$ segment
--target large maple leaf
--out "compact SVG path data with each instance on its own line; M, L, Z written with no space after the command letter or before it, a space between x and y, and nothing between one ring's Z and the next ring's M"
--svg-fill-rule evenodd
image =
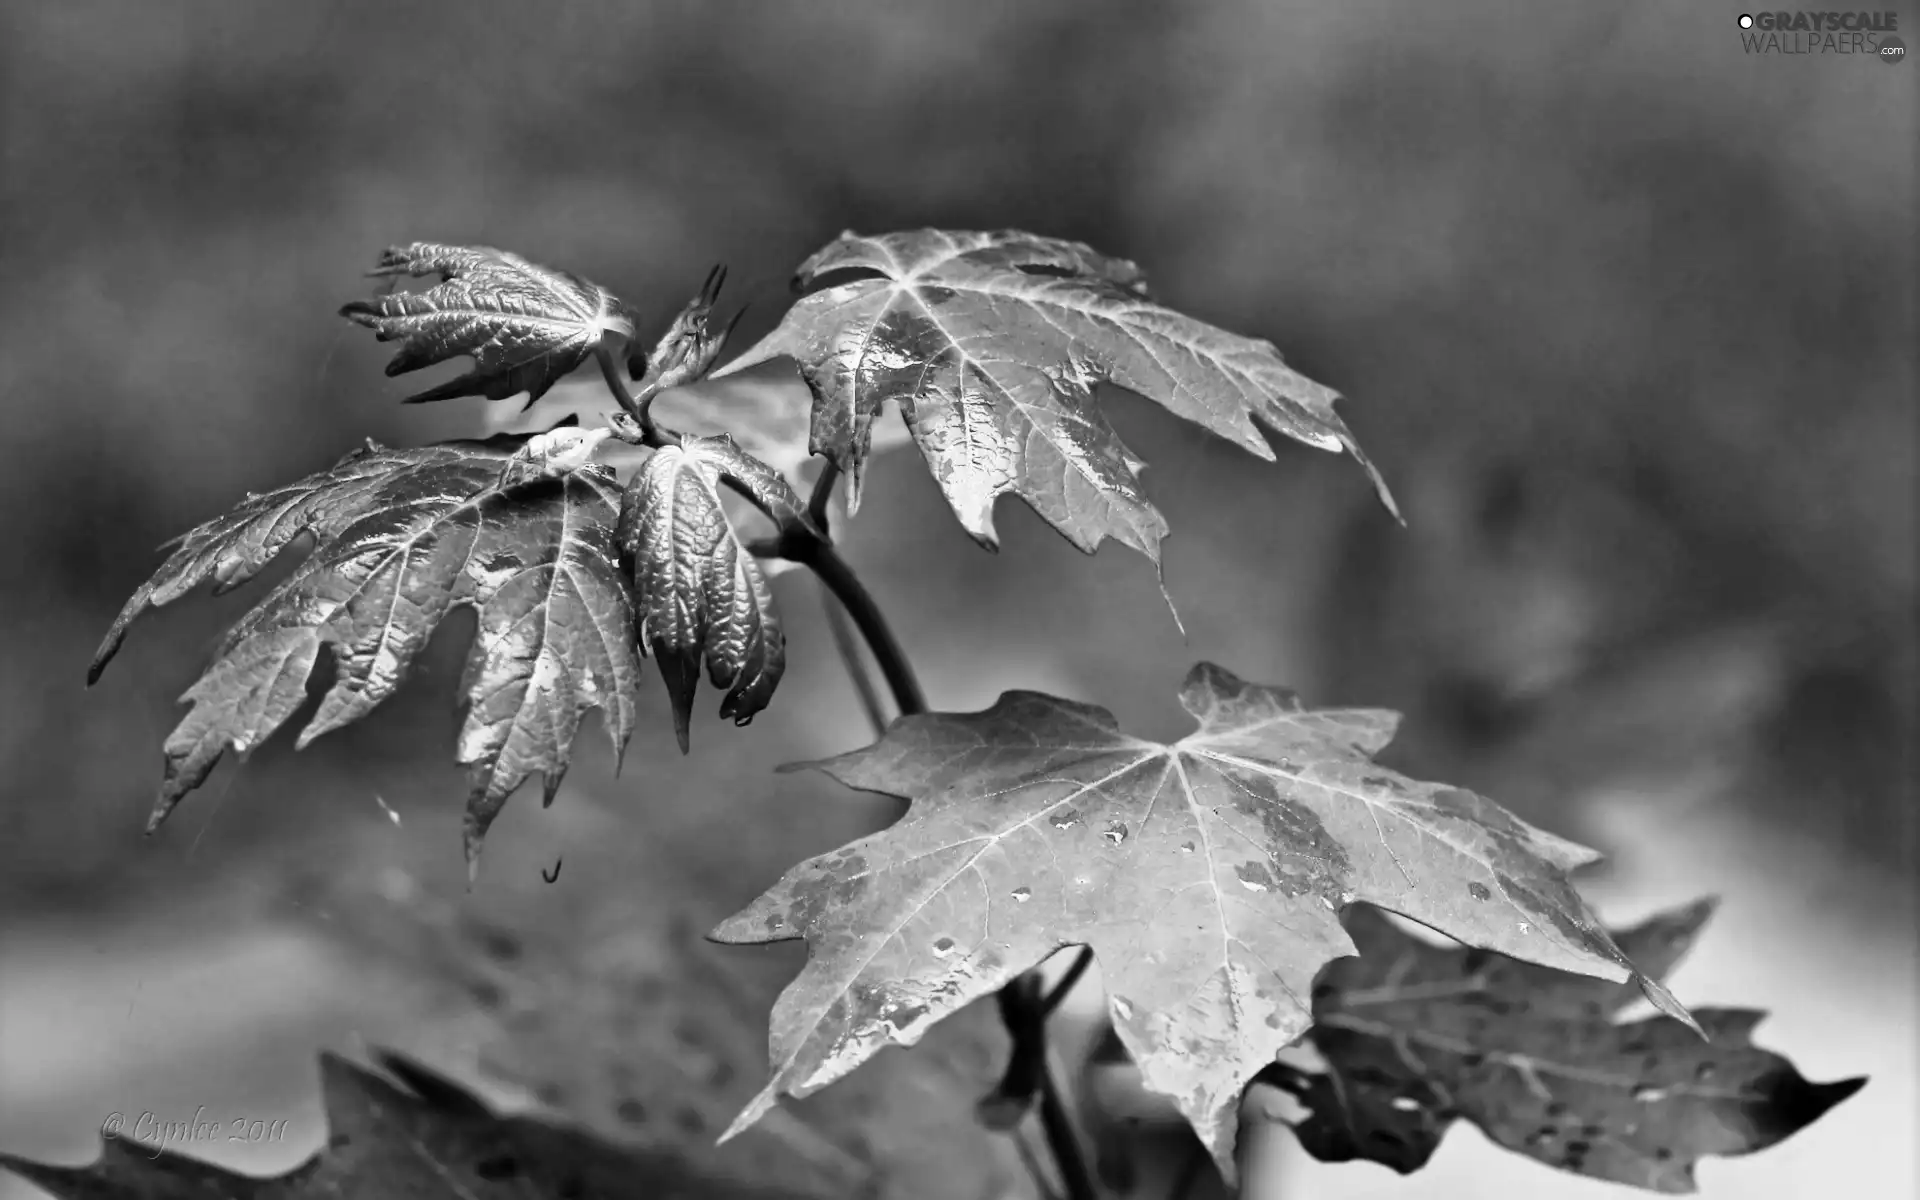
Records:
M529 407L557 382L603 347L617 354L628 347L635 333L634 313L606 289L570 273L541 266L499 249L418 242L386 249L371 274L376 277L440 275L441 282L421 292L395 292L343 305L339 314L374 331L379 341L401 340L402 346L385 369L390 378L462 355L471 357L475 367L468 373L407 398L411 404L472 395L501 400L525 391ZM628 367L637 374L644 361L636 357Z
M98 1160L84 1167L59 1167L0 1153L0 1167L22 1176L61 1200L335 1200L362 1196L409 1197L421 1200L626 1200L722 1197L764 1200L801 1195L712 1177L673 1154L615 1147L574 1128L527 1118L498 1116L465 1087L403 1057L382 1052L380 1062L393 1080L330 1054L321 1055L321 1075L329 1137L321 1151L283 1176L267 1178L244 1176L134 1136L109 1137ZM208 1132L225 1139L228 1128L214 1125Z
M813 764L851 786L911 799L912 807L897 825L799 865L711 936L740 944L806 938L809 961L776 1003L770 1030L771 1081L733 1126L744 1129L784 1092L802 1096L840 1078L887 1044L913 1044L930 1025L1070 944L1089 944L1099 958L1116 1029L1151 1089L1171 1096L1230 1178L1237 1109L1245 1083L1310 1026L1313 977L1329 960L1355 952L1337 914L1356 900L1380 904L1468 943L1550 966L1617 980L1630 977L1660 1007L1685 1020L1685 1011L1657 982L1637 974L1568 882L1565 872L1598 856L1524 824L1486 798L1461 789L1411 780L1370 761L1394 733L1396 715L1378 710L1309 710L1284 689L1247 683L1208 663L1190 672L1180 699L1201 727L1171 746L1125 736L1107 710L1036 693L1011 691L985 712L904 716L872 747Z
M464 839L470 862L506 798L534 773L542 773L549 802L567 770L572 742L587 708L601 708L617 756L631 736L639 665L631 603L613 537L622 494L605 468L534 454L563 431L541 438L501 437L400 450L369 443L328 469L246 501L192 531L124 606L96 654L88 678L95 682L136 617L212 579L217 594L253 578L302 534L316 541L311 554L226 634L206 672L182 698L193 707L165 743L165 774L148 828L156 828L185 794L202 783L229 746L243 754L264 741L299 708L322 646L332 647L335 679L297 744L363 717L396 689L440 622L457 606L473 607L480 618L460 689L466 711L456 754L472 775Z
M1664 1193L1693 1192L1695 1163L1705 1155L1737 1155L1764 1149L1799 1131L1864 1085L1864 1078L1812 1084L1785 1059L1751 1044L1751 1032L1763 1014L1743 1009L1699 1009L1693 1014L1712 1039L1706 1042L1664 1015L1621 1025L1613 1019L1639 997L1636 990L1479 951L1435 946L1403 932L1377 909L1360 905L1346 914L1346 926L1361 955L1331 963L1314 987L1312 1041L1328 1063L1325 1075L1275 1068L1279 1083L1312 1110L1295 1128L1305 1148L1323 1161L1372 1160L1407 1174L1425 1165L1452 1121L1465 1118L1508 1149L1569 1171ZM1706 900L1653 918L1614 936L1641 969L1660 978L1687 952L1714 907Z
M871 426L888 400L896 403L952 509L968 533L988 548L998 545L991 511L998 496L1015 493L1082 551L1111 536L1157 560L1167 523L1143 492L1138 475L1145 464L1124 445L1095 402L1093 386L1102 380L1127 388L1268 460L1275 456L1255 422L1309 445L1352 454L1364 467L1390 510L1394 506L1384 483L1333 408L1338 394L1290 369L1270 342L1231 333L1154 302L1137 267L1077 243L1016 232L955 232L927 229L874 236L845 233L798 268L796 287L833 283L797 301L774 331L716 375L725 375L777 357L793 358L814 394L810 447L846 471L849 508L857 508Z

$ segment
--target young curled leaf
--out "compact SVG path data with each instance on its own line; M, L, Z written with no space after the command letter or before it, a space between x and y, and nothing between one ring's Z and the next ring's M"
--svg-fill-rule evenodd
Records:
M1424 1166L1454 1120L1469 1120L1499 1145L1563 1170L1672 1195L1695 1191L1695 1164L1704 1156L1750 1154L1790 1137L1861 1088L1861 1078L1814 1084L1783 1057L1753 1045L1751 1035L1762 1014L1740 1009L1699 1009L1694 1014L1710 1041L1663 1014L1623 1025L1615 1018L1640 996L1636 989L1464 948L1433 946L1400 930L1378 910L1361 905L1346 913L1346 927L1360 954L1333 962L1314 988L1312 1041L1327 1064L1323 1075L1278 1069L1276 1082L1310 1109L1294 1130L1309 1153L1324 1161L1374 1160L1405 1175ZM1712 901L1700 901L1613 934L1622 951L1650 976L1662 977L1685 954L1713 911Z
M316 542L307 560L227 632L206 672L182 698L193 707L165 743L165 776L148 826L155 829L185 794L202 783L229 746L244 754L264 741L300 707L322 646L331 647L335 679L297 745L363 717L396 690L440 622L459 605L476 609L479 626L460 685L465 717L458 738L457 760L471 769L464 845L472 863L488 826L514 790L538 771L550 803L567 769L572 741L586 709L601 708L617 756L631 737L639 666L628 588L613 540L620 490L607 470L587 463L564 474L511 479L507 469L528 439L501 437L403 450L369 444L323 472L246 500L230 512L194 529L124 607L95 655L88 681L96 681L135 618L212 579L217 594L247 582L304 533Z
M766 706L784 670L784 639L770 587L724 512L719 491L723 480L732 482L777 523L805 523L804 507L790 484L773 469L743 453L729 436L690 439L658 449L635 474L623 498L617 537L623 568L632 578L639 621L639 642L657 662L673 703L676 734L683 753L688 749L691 708L703 659L713 686L728 689L719 714L743 725Z
M712 322L713 309L726 276L725 265L717 265L710 272L700 292L686 304L660 340L649 359L642 359L637 353L629 358L629 372L656 393L698 381L708 374L745 310L740 309L726 325L716 327Z
M1115 1028L1151 1090L1172 1097L1230 1180L1238 1110L1246 1083L1310 1025L1312 978L1325 962L1354 952L1337 914L1359 900L1383 905L1466 942L1565 970L1626 981L1682 1021L1687 1014L1659 984L1636 973L1565 876L1595 854L1525 824L1475 792L1407 778L1372 761L1394 734L1395 714L1375 710L1309 709L1287 690L1247 682L1204 662L1190 672L1180 700L1200 728L1172 745L1128 737L1105 709L1026 691L1007 692L985 712L913 714L896 720L876 745L812 765L853 787L911 799L909 812L892 827L801 864L709 936L734 944L805 938L809 960L773 1008L770 1044L773 1078L733 1125L744 1129L784 1093L802 1097L840 1078L889 1044L912 1045L934 1024L1070 945L1091 945L1100 965Z
M603 348L619 354L635 336L634 314L608 290L570 273L537 265L510 253L486 247L465 247L419 242L387 249L370 275L381 277L440 275L441 282L420 292L395 292L343 305L339 314L374 331L379 341L402 341L402 347L385 368L389 378L464 355L473 359L473 371L407 398L409 404L473 395L499 400L525 391L529 408L552 386Z
M1100 381L1123 386L1265 459L1274 457L1257 424L1320 449L1349 452L1364 468L1390 511L1392 496L1334 409L1337 393L1289 369L1272 343L1234 334L1153 302L1137 267L1084 245L1015 231L955 232L928 229L871 236L846 233L800 266L795 286L830 285L800 299L772 333L718 373L723 376L780 356L794 359L814 395L810 447L846 471L850 509L857 507L872 424L888 401L896 403L957 518L979 544L996 546L992 509L999 495L1016 494L1077 547L1089 553L1110 536L1157 560L1167 523L1140 486L1143 462L1124 445L1094 400Z

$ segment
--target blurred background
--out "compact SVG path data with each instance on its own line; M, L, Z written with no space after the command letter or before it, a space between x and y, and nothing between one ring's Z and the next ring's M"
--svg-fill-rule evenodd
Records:
M1141 262L1168 303L1279 344L1294 366L1348 395L1343 414L1395 488L1410 525L1391 524L1351 462L1290 444L1268 465L1123 395L1111 407L1170 523L1166 576L1189 636L1169 621L1150 564L1116 546L1084 558L1011 502L996 557L961 535L911 450L878 460L847 547L917 657L935 707L976 708L1012 686L1100 701L1142 735L1179 737L1178 680L1202 656L1325 702L1392 706L1409 714L1395 765L1483 790L1533 821L1610 853L1586 891L1615 922L1710 891L1725 902L1675 986L1684 1001L1771 1009L1760 1039L1817 1079L1873 1075L1862 1094L1780 1148L1701 1168L1706 1196L1913 1195L1916 1037L1913 866L1916 68L1839 56L1747 57L1730 2L1558 7L1416 0L719 4L25 3L0 3L0 369L12 549L0 571L0 1149L82 1163L106 1114L288 1118L282 1142L194 1149L253 1171L284 1170L323 1143L314 1053L400 1047L510 1102L541 1105L719 1172L843 1182L876 1167L891 1195L1021 1195L1018 1159L967 1121L1004 1048L978 1010L716 1152L707 1143L764 1076L764 1015L799 951L710 949L698 937L797 860L884 824L891 808L770 767L869 740L806 578L781 577L792 665L771 710L739 732L703 714L681 759L651 667L622 777L592 727L554 807L519 796L494 828L477 887L464 892L452 699L471 619L452 622L402 696L296 756L287 735L221 770L150 840L140 836L178 696L259 586L149 615L98 687L80 687L87 656L166 538L371 436L410 443L480 431L484 400L402 409L381 347L333 316L384 244L415 239L495 244L606 283L659 328L718 260L755 338L779 316L791 268L841 229L1010 226L1079 239ZM1595 1197L1616 1190L1508 1156L1462 1126L1421 1176L1297 1159L1290 1198Z

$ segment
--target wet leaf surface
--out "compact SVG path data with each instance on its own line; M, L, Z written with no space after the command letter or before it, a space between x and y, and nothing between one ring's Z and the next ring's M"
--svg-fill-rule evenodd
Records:
M464 845L472 862L491 822L512 793L534 773L541 773L549 801L562 781L582 716L600 707L617 755L631 735L639 667L632 610L613 537L621 496L609 472L591 463L559 471L515 457L529 439L506 437L394 450L370 442L329 469L244 501L229 513L196 527L124 607L96 654L88 678L95 681L140 613L178 599L210 578L217 594L247 582L302 536L315 542L311 554L225 635L205 673L182 698L193 707L165 743L165 775L148 827L157 827L184 795L201 784L230 746L243 754L258 746L301 707L323 646L331 652L334 679L297 744L360 719L395 691L437 627L459 605L475 609L479 626L463 673L457 758L471 773Z
M632 312L606 289L567 272L541 266L499 249L418 242L386 249L371 275L392 279L438 275L442 282L419 292L395 292L343 305L339 314L375 332L379 341L401 341L401 347L385 369L394 377L464 355L475 363L468 373L407 398L411 404L474 395L498 400L526 392L528 407L603 346L618 354L630 343L636 330Z
M1093 387L1104 380L1127 388L1266 459L1275 457L1256 424L1322 449L1348 451L1364 466L1390 509L1393 501L1333 407L1338 395L1288 368L1271 342L1238 336L1153 302L1137 267L1079 244L1022 233L920 230L867 237L848 232L800 266L795 285L822 288L800 299L773 332L721 371L722 376L779 357L793 358L814 394L809 445L846 471L850 506L856 508L873 424L889 400L898 405L937 482L967 532L987 547L998 545L991 512L998 496L1014 493L1078 547L1089 552L1110 536L1156 559L1168 526L1141 487L1142 460L1124 445L1095 402Z
M1710 1042L1665 1015L1620 1025L1615 1017L1640 997L1637 990L1476 950L1435 946L1405 933L1376 909L1360 905L1346 913L1346 926L1361 954L1329 965L1314 990L1312 1042L1328 1062L1325 1075L1284 1074L1281 1083L1312 1111L1295 1129L1307 1150L1324 1161L1370 1160L1407 1174L1425 1165L1454 1120L1470 1120L1499 1145L1564 1170L1664 1193L1693 1193L1695 1164L1706 1155L1740 1155L1769 1147L1808 1125L1863 1086L1864 1079L1812 1084L1783 1057L1752 1045L1751 1033L1764 1014L1752 1010L1705 1008L1693 1012ZM1645 972L1663 977L1690 947L1714 908L1705 900L1617 933L1616 942Z
M1247 683L1208 663L1191 671L1180 698L1201 728L1172 746L1127 737L1106 710L1033 692L1009 692L985 712L902 717L876 745L813 765L851 786L911 799L910 811L894 826L801 864L711 936L731 943L807 940L809 961L774 1007L770 1045L774 1076L732 1127L748 1127L784 1093L804 1096L847 1074L889 1044L913 1044L936 1022L1072 943L1091 945L1099 959L1117 1032L1152 1090L1171 1096L1230 1178L1235 1121L1243 1086L1309 1026L1312 978L1328 961L1355 951L1336 914L1357 900L1383 905L1473 945L1619 981L1635 973L1565 877L1592 853L1530 827L1476 793L1406 778L1370 761L1393 734L1394 714L1373 710L1310 710L1284 689ZM1635 977L1644 994L1677 1016L1685 1013L1656 981Z
M805 523L804 506L783 475L741 451L731 437L694 438L656 450L640 468L625 492L617 535L622 567L633 580L641 644L657 663L672 699L676 732L683 753L687 750L691 709L703 661L714 686L727 689L719 714L744 725L767 705L785 668L785 643L771 591L757 561L747 551L721 502L722 479L734 482L779 522Z

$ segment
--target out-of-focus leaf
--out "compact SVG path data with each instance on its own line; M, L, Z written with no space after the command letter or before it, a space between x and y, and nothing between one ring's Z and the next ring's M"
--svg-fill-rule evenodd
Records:
M386 249L371 276L380 277L440 275L441 282L420 292L395 292L343 305L339 314L374 331L379 340L403 342L385 370L390 378L463 355L474 361L473 371L407 398L410 403L477 395L496 400L526 392L529 406L603 346L619 354L636 334L633 313L606 289L570 273L541 266L499 249L418 242Z
M1481 795L1409 779L1370 761L1393 734L1395 715L1375 710L1309 710L1283 689L1247 683L1208 663L1190 672L1180 698L1201 728L1171 746L1125 736L1107 710L1036 693L1007 692L985 712L904 716L872 747L813 764L851 786L912 799L912 809L893 827L801 864L711 936L735 944L806 938L809 960L774 1008L770 1046L774 1077L733 1126L749 1126L784 1092L802 1096L840 1078L888 1044L913 1044L934 1023L1069 944L1090 944L1099 957L1116 1028L1151 1089L1171 1096L1230 1179L1236 1114L1244 1084L1309 1026L1312 977L1324 963L1354 951L1336 913L1360 899L1386 906L1467 942L1568 970L1636 981L1648 998L1680 1018L1686 1013L1657 982L1636 974L1565 877L1594 854L1526 825Z
M703 940L680 914L708 906L733 886L724 875L688 867L671 831L641 843L612 834L628 820L619 806L620 822L569 850L567 875L553 888L524 873L499 873L489 888L489 916L460 891L360 859L354 869L301 870L294 913L366 971L413 1000L431 1026L420 1049L449 1057L488 1082L501 1083L617 1145L679 1155L705 1176L781 1186L822 1200L1020 1200L1034 1195L1010 1139L986 1131L972 1117L974 1098L990 1084L1007 1041L990 1006L983 1005L944 1025L912 1054L891 1056L825 1093L780 1110L722 1147L713 1140L755 1088L765 1067L764 1012L780 985L778 964ZM568 880L620 878L620 887L585 889Z
M657 662L672 700L677 738L686 751L691 708L703 659L714 686L728 689L719 714L743 725L766 706L785 668L785 644L770 588L721 506L721 480L732 480L778 522L807 522L803 505L789 483L767 465L746 455L729 436L694 438L656 450L625 489L617 536L622 568L633 580L641 644Z
M268 493L251 495L231 512L195 528L121 611L95 656L88 681L96 681L136 616L179 598L210 577L218 594L248 581L304 533L316 539L311 555L228 632L204 675L182 698L193 707L165 743L165 775L148 827L155 828L186 793L201 784L229 746L244 754L264 741L299 708L322 646L332 647L335 679L297 745L363 717L395 690L439 623L458 605L476 609L480 624L460 685L465 714L456 756L471 772L464 845L470 862L505 800L533 773L542 773L549 803L560 785L583 712L600 707L617 755L631 736L639 664L632 611L614 540L620 493L609 472L596 465L528 478L509 468L527 438L499 438L392 450L370 442L329 469Z
M356 1197L407 1197L422 1200L624 1200L723 1197L769 1200L798 1194L705 1177L676 1156L613 1147L579 1130L524 1118L501 1118L462 1086L398 1055L382 1054L380 1063L407 1088L330 1054L321 1054L321 1077L330 1134L325 1149L286 1175L269 1179L238 1175L197 1159L125 1138L107 1140L100 1158L84 1168L58 1167L0 1154L0 1164L63 1200L349 1200Z
M1270 461L1274 456L1255 422L1320 449L1349 451L1366 470L1390 510L1391 495L1333 408L1338 394L1289 369L1272 343L1233 334L1155 303L1134 263L1101 255L1086 245L1018 232L951 232L927 229L868 237L848 232L801 265L795 286L829 285L799 300L773 332L717 374L724 375L779 357L793 358L814 394L809 447L846 471L850 506L857 508L871 425L889 400L897 403L937 482L966 531L986 547L997 545L991 510L1000 494L1015 493L1076 546L1089 552L1112 536L1157 560L1167 523L1140 487L1143 462L1123 444L1094 401L1096 382L1118 383Z
M1695 1164L1706 1155L1739 1155L1766 1148L1802 1129L1864 1085L1864 1078L1812 1084L1783 1057L1752 1045L1751 1032L1764 1014L1740 1009L1699 1009L1693 1013L1711 1042L1664 1015L1620 1025L1612 1019L1639 995L1629 988L1476 950L1433 946L1398 929L1381 912L1361 906L1346 913L1346 926L1361 955L1331 963L1314 988L1311 1039L1328 1064L1326 1074L1291 1074L1281 1082L1311 1109L1296 1131L1307 1150L1324 1161L1371 1160L1407 1174L1425 1165L1452 1121L1466 1118L1506 1148L1569 1171L1663 1193L1693 1193ZM1620 947L1647 973L1662 978L1686 952L1713 910L1703 900L1615 934Z

